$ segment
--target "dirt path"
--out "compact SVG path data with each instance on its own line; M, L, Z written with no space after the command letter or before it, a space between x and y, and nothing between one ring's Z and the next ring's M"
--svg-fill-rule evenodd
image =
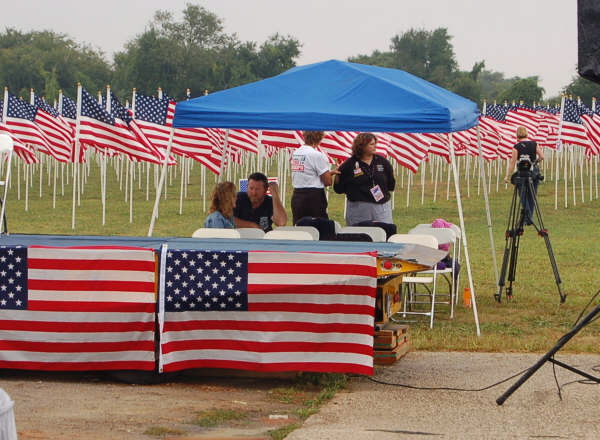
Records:
M105 375L71 373L64 374L0 371L0 388L4 389L15 403L15 419L20 440L46 439L59 440L101 440L171 438L242 437L269 438L268 431L297 422L297 411L305 401L316 395L317 389L299 389L293 380L268 378L176 376L161 384L137 385L121 382ZM196 422L206 411L213 411L208 420L216 420L217 416L229 415L240 420L230 420L212 428L199 426Z

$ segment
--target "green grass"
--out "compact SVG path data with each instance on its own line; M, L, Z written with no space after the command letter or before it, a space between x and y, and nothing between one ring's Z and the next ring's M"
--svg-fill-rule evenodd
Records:
M199 412L191 423L203 427L214 427L223 425L229 422L245 420L249 417L246 413L238 411L225 409L212 409L205 411Z
M153 426L148 428L144 432L145 435L153 436L158 437L163 437L167 435L181 435L185 433L181 430L158 426Z
M555 281L543 239L529 227L521 238L513 300L496 303L492 295L497 291L483 193L470 167L471 178L469 186L464 178L460 181L465 222L481 335L476 336L473 310L459 306L452 321L443 312L437 315L434 329L429 330L424 320L411 325L410 333L412 350L458 350L477 351L544 352L571 327L586 304L600 288L600 272L595 267L600 258L600 247L597 242L597 222L600 202L595 196L590 200L588 175L584 180L585 201L581 201L581 190L578 186L574 201L570 177L565 208L564 181L559 181L558 210L554 205L555 184L546 170L546 180L539 188L538 199L554 252L562 281L562 289L568 296L565 304L560 304ZM80 204L76 209L76 226L71 228L72 202L72 185L65 185L65 194L61 195L59 178L55 209L52 200L52 186L48 186L48 172L45 166L41 197L37 171L29 190L29 207L25 210L25 187L21 182L21 198L17 199L16 173L14 169L7 207L8 223L10 233L147 236L155 194L152 187L147 201L145 167L136 170L133 210L133 221L129 222L129 206L125 199L124 186L119 188L115 163L109 164L106 224L102 226L102 213L98 167L93 160ZM438 179L437 200L433 201L434 188L430 166L427 170L423 204L421 200L421 173L415 175L409 192L407 174L399 175L394 204L394 219L399 231L404 232L419 223L428 223L439 217L458 224L459 217L452 183L447 194L445 173ZM166 196L162 198L153 236L190 236L196 228L201 227L206 214L203 210L200 165L193 164L182 211L179 215L180 180L177 168L173 168ZM504 235L513 186L500 185L496 190L496 173L493 182L489 197L497 264L501 264L505 242ZM564 351L600 353L598 323L589 326L564 347ZM343 224L343 196L329 192L329 216ZM461 276L461 291L467 284L467 266L463 261ZM209 193L215 181L214 175L207 173L206 185ZM229 176L234 181L247 174L247 169ZM288 177L286 204L289 208L290 193ZM269 175L276 175L274 164ZM140 169L142 186L138 187Z

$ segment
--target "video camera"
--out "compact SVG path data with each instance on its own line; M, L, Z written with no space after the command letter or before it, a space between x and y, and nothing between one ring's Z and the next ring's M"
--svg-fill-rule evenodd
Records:
M529 155L522 155L517 162L517 170L511 177L511 183L513 184L520 183L519 180L526 178L531 178L535 182L543 181L544 177L537 166L538 160L532 161Z

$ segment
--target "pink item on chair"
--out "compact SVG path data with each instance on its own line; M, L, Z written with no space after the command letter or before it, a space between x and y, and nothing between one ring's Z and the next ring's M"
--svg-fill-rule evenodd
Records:
M443 219L439 218L433 221L431 225L434 228L450 228L452 224ZM450 243L442 243L444 244L439 244L438 248L441 250L448 251L450 247Z

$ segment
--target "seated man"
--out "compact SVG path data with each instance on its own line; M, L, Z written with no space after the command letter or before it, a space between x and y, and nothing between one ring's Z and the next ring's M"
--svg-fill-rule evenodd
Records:
M278 184L274 182L269 182L266 176L259 172L251 174L248 178L248 187L247 192L238 192L234 212L235 224L237 228L258 228L262 229L266 232L271 231L273 222L278 226L282 226L286 224L287 220L287 215L279 196ZM266 195L267 189L271 192L272 196Z

